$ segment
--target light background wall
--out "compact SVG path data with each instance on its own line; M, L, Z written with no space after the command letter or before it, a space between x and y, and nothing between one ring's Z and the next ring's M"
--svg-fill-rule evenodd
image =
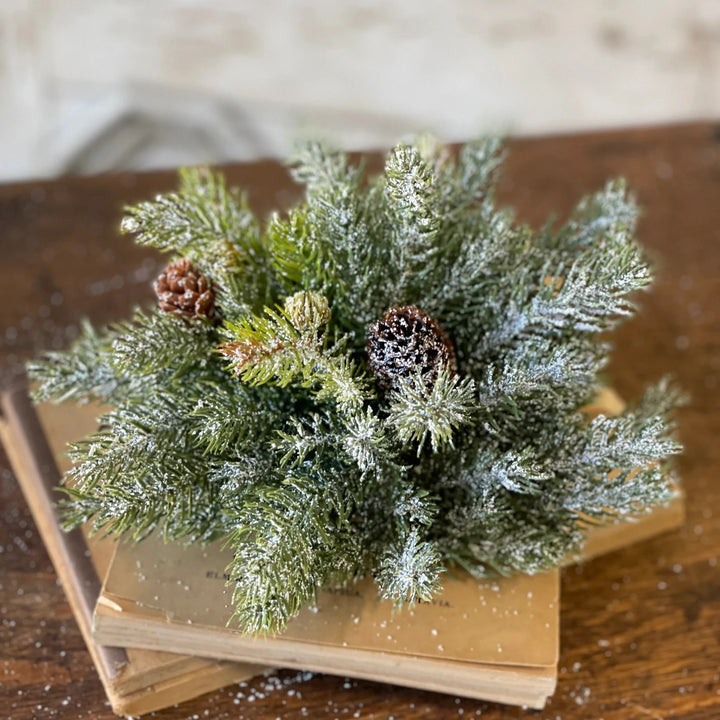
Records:
M347 148L384 147L410 132L429 130L448 140L461 140L489 130L509 134L533 134L720 117L720 0L263 0L1 0L0 5L0 180L161 166L284 155L298 135L321 135Z

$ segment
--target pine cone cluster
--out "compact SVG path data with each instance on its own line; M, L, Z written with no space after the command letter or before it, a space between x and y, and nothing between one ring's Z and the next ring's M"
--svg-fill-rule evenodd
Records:
M455 353L451 342L438 323L425 313L414 306L391 307L382 319L372 325L369 330L367 342L367 350L370 367L374 374L380 387L386 390L397 388L404 380L416 374L421 376L427 387L432 387L442 369L448 369L453 376L457 371L457 363Z
M174 314L185 318L200 317L215 319L215 294L211 283L206 276L196 270L188 259L184 258L169 264L154 283L154 289L159 301L160 307L164 312Z

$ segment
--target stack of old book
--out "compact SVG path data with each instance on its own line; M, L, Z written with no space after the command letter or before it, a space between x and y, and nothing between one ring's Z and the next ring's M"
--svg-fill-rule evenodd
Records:
M371 580L318 594L317 605L305 609L279 637L247 637L229 623L232 605L224 571L230 558L220 543L202 548L168 544L154 536L138 544L88 537L80 531L65 534L59 527L56 506L60 476L67 467L64 451L67 443L84 437L95 428L97 408L89 406L33 406L23 390L3 396L0 435L114 709L118 714L139 714L161 708L278 667L312 670L536 708L541 708L556 686L559 631L559 572L481 581L459 574L447 577L442 595L431 601L394 614L391 603L379 601ZM592 530L582 558L568 558L568 562L592 557L680 526L683 516L682 497L638 519ZM595 410L613 413L622 405L613 393L603 393Z

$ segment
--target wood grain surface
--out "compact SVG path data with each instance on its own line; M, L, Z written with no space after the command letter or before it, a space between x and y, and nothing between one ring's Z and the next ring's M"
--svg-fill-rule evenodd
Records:
M702 124L511 141L499 197L517 208L519 218L539 224L552 212L562 218L583 193L599 188L610 176L625 175L644 209L638 233L658 264L658 283L641 298L643 313L615 334L616 350L609 374L615 387L627 398L637 397L644 384L673 371L692 399L679 414L679 434L687 449L679 464L687 488L687 523L685 529L564 571L562 592L560 677L557 692L544 711L531 711L329 676L286 672L227 689L155 714L156 718L434 718L638 720L674 718L712 720L720 717L720 577L717 565L720 533L720 128ZM174 186L174 173L151 173L0 186L0 381L5 388L21 378L21 362L43 349L67 346L84 315L97 324L127 315L133 305L151 298L150 283L163 263L155 253L138 249L116 233L122 205ZM0 716L20 720L35 718L113 718L63 594L4 455L0 452ZM262 214L297 195L281 165L261 163L227 168L231 181L247 188L253 205Z

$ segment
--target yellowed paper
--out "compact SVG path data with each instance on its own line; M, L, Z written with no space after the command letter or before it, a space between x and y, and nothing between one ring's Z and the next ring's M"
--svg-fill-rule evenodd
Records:
M558 648L558 574L552 572L534 576L519 575L492 581L478 581L465 574L456 579L445 577L444 591L433 600L394 613L391 601L380 601L372 578L332 591L319 593L317 602L291 621L280 637L284 640L335 646L339 648L434 657L450 661L527 666L548 666L556 663ZM226 587L225 568L231 560L231 552L216 544L204 548L165 544L160 538L152 537L138 545L120 544L102 595L111 599L122 598L134 601L140 614L150 609L160 611L171 622L224 628L231 616L231 588Z

